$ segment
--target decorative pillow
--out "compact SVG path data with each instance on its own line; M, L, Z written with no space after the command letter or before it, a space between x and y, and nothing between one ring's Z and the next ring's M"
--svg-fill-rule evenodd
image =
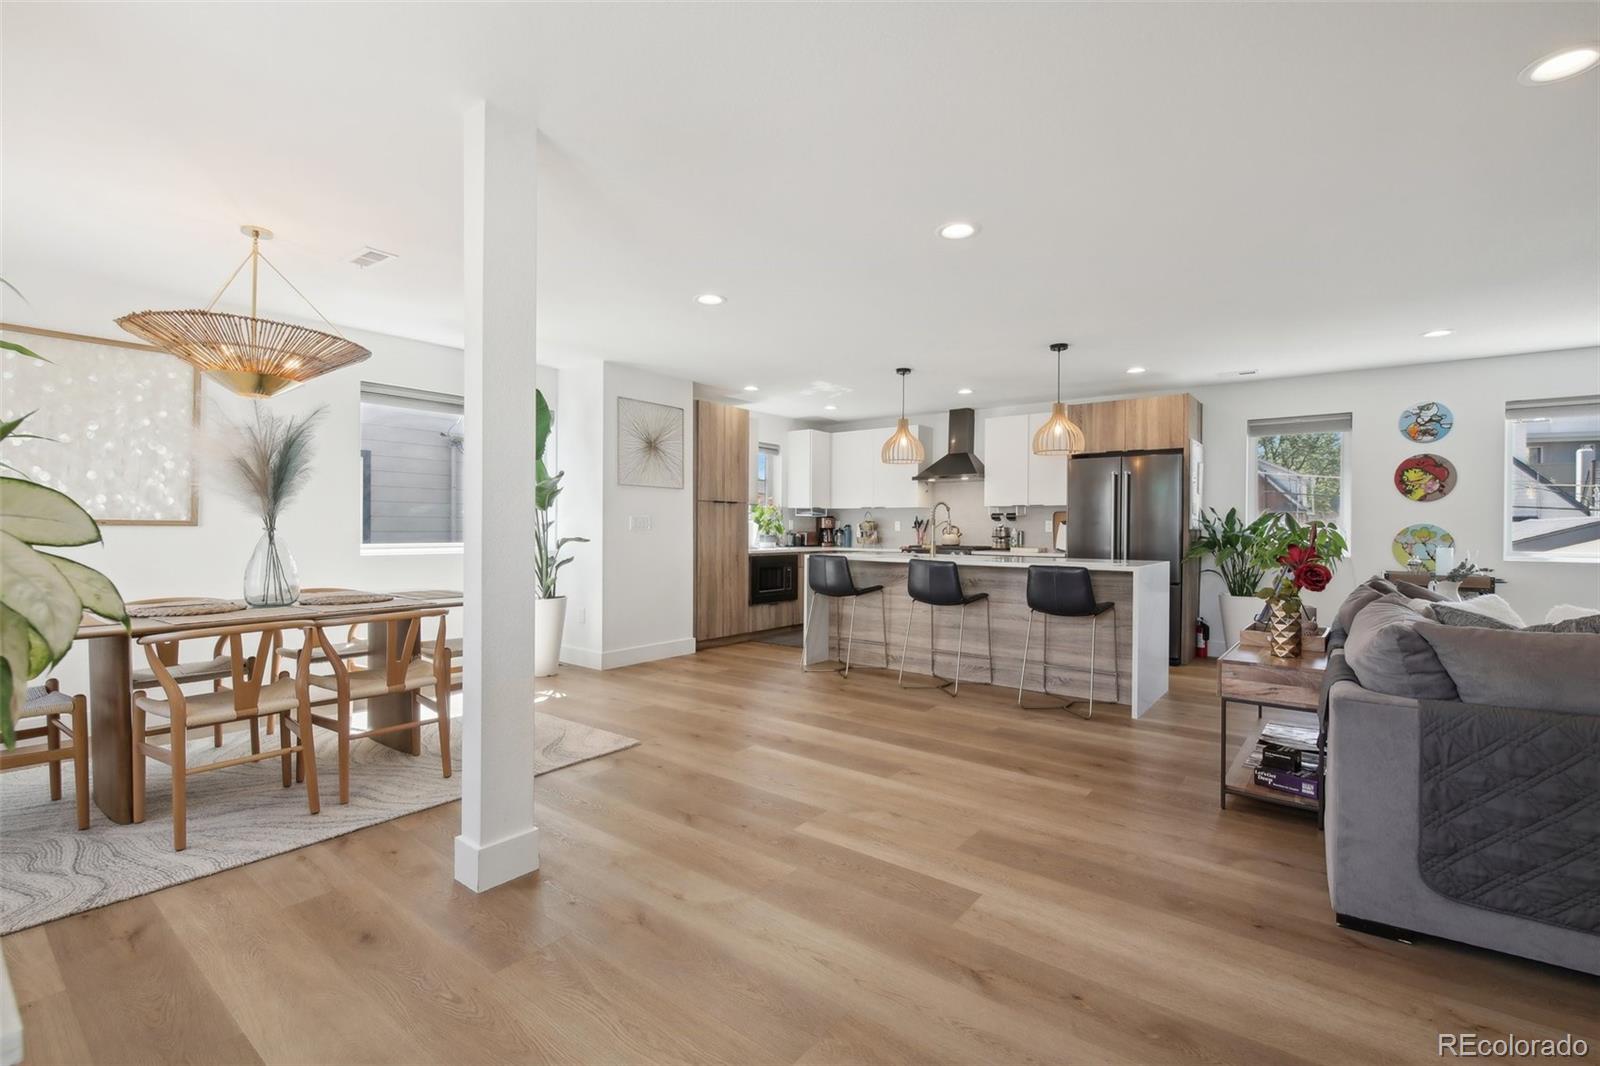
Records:
M1488 594L1461 600L1447 601L1450 607L1460 610L1487 616L1503 623L1506 628L1524 628L1525 622L1503 597L1493 594Z
M1569 633L1600 634L1600 613L1591 614L1528 626L1515 626L1508 624L1495 615L1485 614L1467 609L1461 604L1433 604L1432 619L1447 626L1519 631L1531 633Z
M1434 607L1443 601L1435 601L1418 598L1408 598L1407 603L1410 608L1424 618L1430 620L1434 618ZM1402 590L1401 595L1405 594L1406 590Z
M1473 704L1600 714L1600 638L1590 634L1509 632L1483 628L1454 627L1422 621L1415 626L1415 634L1427 642L1449 675L1461 701Z
M1553 623L1600 614L1600 609L1592 607L1581 607L1573 605L1558 605L1551 608L1544 619L1544 623Z
M1448 597L1425 584L1412 584L1408 582L1396 583L1396 590L1406 595L1410 598L1430 602L1454 602Z
M1348 633L1355 618L1363 609L1380 598L1384 593L1380 590L1373 588L1369 584L1359 586L1348 595L1338 609L1335 620L1336 626Z
M1452 700L1458 698L1456 686L1430 644L1417 633L1417 626L1426 622L1409 604L1405 592L1396 592L1380 597L1355 615L1344 649L1345 659L1365 689L1400 697Z

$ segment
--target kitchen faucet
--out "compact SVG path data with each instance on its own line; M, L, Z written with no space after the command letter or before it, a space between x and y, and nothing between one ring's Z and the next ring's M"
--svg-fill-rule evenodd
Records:
M930 536L929 555L937 554L938 542L938 536L940 528L937 518L939 508L944 507L947 516L945 526L950 526L952 513L948 504L943 501L936 501L931 510L930 515L929 530Z

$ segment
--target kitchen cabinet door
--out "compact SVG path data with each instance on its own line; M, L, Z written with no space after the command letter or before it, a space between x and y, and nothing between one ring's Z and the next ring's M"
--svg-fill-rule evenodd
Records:
M831 506L832 434L813 430L799 430L788 432L783 452L785 492L785 507L805 509L824 509Z
M877 439L875 444L876 431L850 431L832 434L831 491L830 507L834 509L855 509L873 506L874 468L879 464L882 439Z
M746 632L749 615L749 521L746 508L738 503L697 502L696 526L694 635L697 640L711 640Z
M990 508L1009 507L1029 503L1029 456L1032 449L1028 415L1010 415L986 418L984 424L984 449L982 457L985 467L983 498L985 506Z
M1032 454L1032 438L1050 417L1049 412L1038 412L1027 416L1025 450L1027 466L1027 504L1064 507L1067 501L1067 484L1070 458L1066 456L1043 456Z
M748 502L750 494L749 415L747 409L697 400L695 412L695 462L697 499L703 501Z
M1085 441L1084 452L1090 454L1125 451L1124 426L1122 412L1124 401L1107 401L1097 403L1070 405L1068 409L1069 417L1084 431Z
M882 445L894 430L892 426L880 431L874 430L865 432L872 472L872 488L870 500L866 506L885 508L920 508L928 494L926 486L914 479L922 467L909 464L888 464L882 462ZM930 452L927 433L921 425L911 424L908 429L923 443L925 454Z
M1142 397L1121 401L1124 426L1124 448L1129 451L1185 448L1188 443L1187 418L1189 397L1185 394L1170 394L1160 396Z

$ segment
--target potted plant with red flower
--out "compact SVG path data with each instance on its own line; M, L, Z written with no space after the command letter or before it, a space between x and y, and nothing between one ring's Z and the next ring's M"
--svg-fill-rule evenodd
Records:
M1346 551L1347 541L1334 524L1317 522L1302 525L1291 515L1279 514L1257 534L1256 551L1264 569L1277 567L1268 584L1256 592L1268 605L1268 645L1274 655L1285 658L1299 656L1303 608L1301 592L1322 592L1332 579L1333 570Z

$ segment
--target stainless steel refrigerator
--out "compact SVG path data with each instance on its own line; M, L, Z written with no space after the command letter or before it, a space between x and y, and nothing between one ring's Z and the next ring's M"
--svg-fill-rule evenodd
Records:
M1169 564L1170 602L1169 625L1169 659L1178 663L1185 635L1182 630L1185 469L1181 452L1072 457L1068 478L1067 553L1075 558L1164 561Z

